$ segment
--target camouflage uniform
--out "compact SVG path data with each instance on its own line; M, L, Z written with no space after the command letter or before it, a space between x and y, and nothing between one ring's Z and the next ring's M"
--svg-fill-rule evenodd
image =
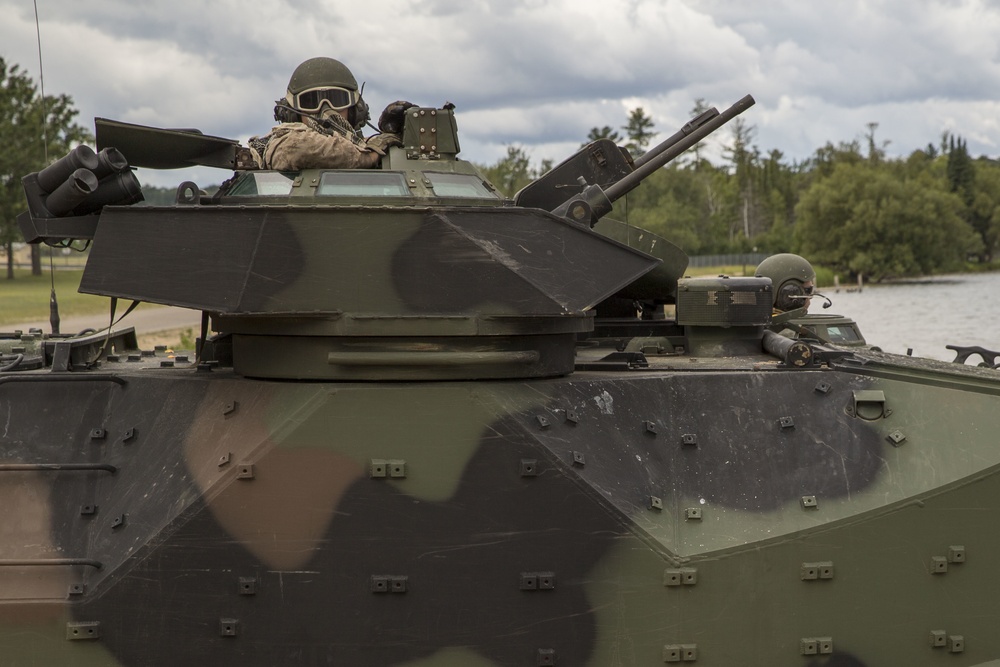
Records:
M255 137L250 140L249 145L259 168L292 171L311 168L372 168L377 167L388 146L399 142L397 137L389 135L376 135L366 141L354 133L345 122L336 123L337 116L332 119L338 127L328 130L311 118L305 118L304 122L282 123L274 128L264 137Z
M311 118L306 118L300 123L282 123L276 126L265 137L252 137L248 143L259 168L293 171L317 168L344 169L366 169L377 166L385 152L368 146L350 130L339 127L333 130L325 128Z

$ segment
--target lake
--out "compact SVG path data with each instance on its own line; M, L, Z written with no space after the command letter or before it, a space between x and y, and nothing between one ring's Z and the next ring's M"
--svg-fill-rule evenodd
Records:
M852 317L858 324L868 344L878 346L887 352L905 354L910 347L914 356L950 361L954 359L954 352L945 348L949 344L981 347L1000 352L1000 273L990 273L945 275L883 285L869 285L859 292L849 292L843 285L838 293L831 287L818 290L834 302L829 309L821 308L822 300L814 299L810 308L811 313L834 313Z

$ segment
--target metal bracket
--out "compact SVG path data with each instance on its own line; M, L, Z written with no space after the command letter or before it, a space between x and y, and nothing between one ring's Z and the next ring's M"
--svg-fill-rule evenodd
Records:
M678 569L668 569L664 571L664 586L670 587L685 586L691 586L696 585L698 580L697 569L693 568L680 568Z
M528 591L543 590L554 590L556 586L555 572L522 572L520 575L520 590Z
M406 478L406 460L394 459L389 460L381 459L370 459L369 478L384 478L388 477L395 478Z
M240 577L238 583L238 593L241 595L256 595L257 579L254 577Z
M817 655L815 654L827 655L833 653L833 640L829 637L817 637L815 638L802 638L800 641L800 653L803 655Z
M834 565L832 561L823 561L825 562L802 563L800 570L800 576L802 581L817 580L829 580L834 578Z
M696 644L676 644L674 645L664 645L662 654L663 662L669 663L674 662L696 662L698 653Z
M539 667L556 666L556 653L554 649L548 648L538 648L536 656L536 665Z
M100 621L89 621L87 622L68 622L66 625L66 640L92 640L100 638Z
M404 575L372 575L370 578L370 589L372 593L379 594L393 593L398 594L406 593L408 589L408 576Z
M219 625L219 630L220 636L227 637L236 637L239 633L239 620L230 618L220 618Z
M885 396L883 391L879 390L856 390L852 392L852 403L848 408L848 413L866 421L875 421L887 415L885 408Z

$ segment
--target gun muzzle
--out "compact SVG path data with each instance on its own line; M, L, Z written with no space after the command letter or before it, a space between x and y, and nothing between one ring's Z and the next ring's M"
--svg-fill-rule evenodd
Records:
M66 155L36 174L38 185L43 193L53 193L59 186L64 184L74 172L80 169L84 169L94 172L99 167L99 160L97 154L88 145L79 145Z
M813 361L812 348L804 342L788 338L772 331L764 330L762 344L765 352L783 361L785 365L791 368L804 368L812 365Z
M124 155L118 150L112 147L108 147L101 150L97 155L98 163L96 167L92 170L97 178L101 180L113 174L118 174L129 170L129 165Z
M72 172L66 180L45 198L45 206L53 216L60 217L67 214L79 205L92 194L97 191L99 183L97 178L90 169L80 168Z

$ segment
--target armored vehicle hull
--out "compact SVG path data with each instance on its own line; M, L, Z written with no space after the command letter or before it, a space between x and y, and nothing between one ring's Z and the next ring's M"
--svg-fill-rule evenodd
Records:
M556 168L513 205L454 156L421 154L414 146L393 149L380 171L402 184L398 201L340 192L338 178L373 180L353 172L241 172L212 199L182 185L175 207L103 204L95 211L52 215L36 174L25 179L32 209L20 222L29 240L94 239L83 289L97 294L195 307L206 313L196 355L139 351L131 329L74 336L10 334L0 341L0 496L7 511L0 530L0 654L4 665L652 665L984 665L1000 663L1000 537L1000 377L996 370L887 355L861 344L838 348L825 338L790 340L772 333L770 279L684 279L684 254L649 232L601 234L602 194L629 178L634 162L601 144ZM559 206L537 207L564 191L574 169L591 181ZM203 153L225 162L225 144L208 137ZM142 160L124 133L115 135L130 163ZM446 110L416 110L413 124L436 115L439 130ZM166 228L179 232L174 243L153 243ZM161 141L156 164L172 166ZM676 318L664 318L661 304L676 304Z
M162 368L159 357L109 363L101 373L32 373L0 378L5 414L3 488L8 515L0 572L5 620L0 642L7 664L446 664L536 664L552 655L562 664L657 664L679 651L702 664L809 664L801 655L851 655L858 664L929 664L947 651L956 664L981 665L1000 653L994 625L1000 550L992 528L1000 510L999 387L991 371L924 362L916 379L912 361L858 351L849 360L807 371L787 370L765 357L734 360L683 358L641 369L580 371L563 378L527 382L293 383L244 379L227 370L196 373L182 363Z

